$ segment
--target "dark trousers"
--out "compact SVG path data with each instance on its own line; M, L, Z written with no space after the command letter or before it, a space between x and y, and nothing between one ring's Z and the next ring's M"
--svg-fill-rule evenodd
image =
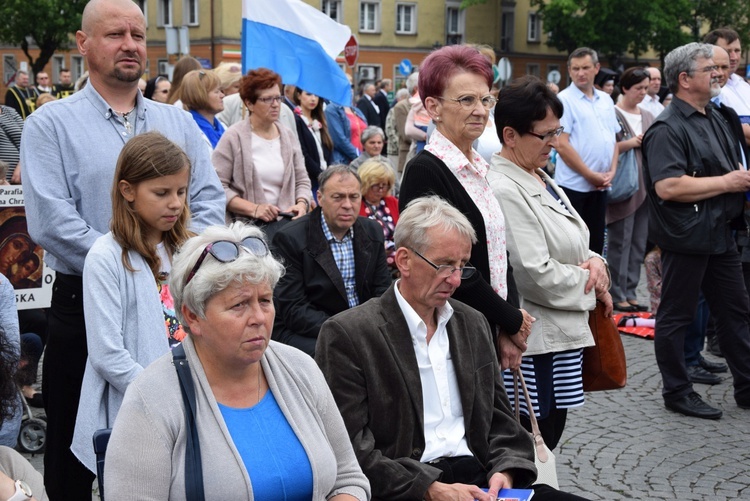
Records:
M71 500L92 500L92 484L95 477L70 451L75 424L87 354L86 333L83 312L83 294L81 277L58 273L54 283L48 322L47 346L44 359L42 388L47 418L47 439L44 460L44 481L50 501Z
M716 323L718 340L734 379L734 394L736 399L746 403L750 402L750 307L742 276L739 254L735 248L723 254L711 255L691 255L662 250L662 291L660 307L657 312L654 344L657 362L663 379L663 395L666 400L681 398L694 390L687 375L684 353L685 338L687 330L695 315L700 291L702 290Z
M488 488L487 472L475 457L471 456L462 456L446 458L436 461L430 463L430 465L439 469L443 472L439 479L440 482L449 484L458 483L470 485L476 485L482 488ZM585 501L585 498L557 490L547 485L539 484L531 487L534 491L533 500L562 501Z
M556 448L563 433L566 424L567 416L567 409L552 408L545 419L536 419L543 439L548 448L552 450ZM522 425L527 431L532 432L531 422L529 418L523 414L520 414L520 421Z
M686 333L684 350L686 366L696 366L700 364L701 352L704 349L707 326L709 319L709 311L707 303L702 293L700 293L698 304L693 321L688 328Z
M589 245L589 249L601 255L603 253L604 243L605 220L607 192L598 190L587 192L580 192L563 187L563 189L575 209L587 225L590 233Z

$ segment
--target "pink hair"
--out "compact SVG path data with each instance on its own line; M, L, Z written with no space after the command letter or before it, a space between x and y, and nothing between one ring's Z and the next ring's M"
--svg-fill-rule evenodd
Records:
M489 88L493 85L493 72L491 66L486 57L481 54L476 48L463 45L452 45L443 47L432 52L419 67L418 89L423 105L427 97L438 97L442 96L449 79L459 72L466 72L480 75L486 79Z

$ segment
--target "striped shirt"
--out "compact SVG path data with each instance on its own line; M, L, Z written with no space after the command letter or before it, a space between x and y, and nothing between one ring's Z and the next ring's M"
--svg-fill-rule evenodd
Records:
M8 164L6 178L9 182L20 159L20 144L24 121L17 112L11 107L0 105L0 159Z

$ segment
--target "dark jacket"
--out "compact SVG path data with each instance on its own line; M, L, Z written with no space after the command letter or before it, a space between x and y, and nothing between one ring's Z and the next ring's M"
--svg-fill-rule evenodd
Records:
M333 317L324 324L321 330L315 357L326 378L343 418L359 463L371 484L373 500L422 500L429 485L439 479L440 470L420 460L425 447L423 398L419 370L409 330L392 286L382 296ZM447 325L451 356L460 392L467 443L473 454L487 470L487 478L497 472L510 470L515 488L527 487L536 477L533 448L530 436L515 420L503 387L502 376L494 353L492 334L485 318L477 311L458 301L449 300L454 312Z
M483 313L492 326L499 326L510 335L517 333L522 325L523 317L518 307L518 295L510 265L508 265L507 281L508 285L508 301L503 300L493 289L490 283L490 269L485 224L481 213L469 195L455 176L442 161L424 149L407 164L402 181L399 196L399 208L402 213L410 201L421 196L435 194L446 200L459 210L469 219L476 233L478 243L472 246L470 262L479 272L467 280L463 280L453 296Z
M362 111L369 126L377 126L382 128L384 126L380 122L380 116L378 112L370 101L367 97L363 95L357 103L357 107Z
M373 98L373 100L379 109L379 117L380 127L384 129L385 125L387 116L390 109L390 104L386 95L382 91L378 90Z
M312 355L320 327L329 317L349 308L344 283L329 244L325 239L321 223L321 210L319 206L309 214L289 223L273 237L274 252L286 267L286 274L282 277L274 291L276 310L273 339L302 349ZM355 281L360 304L383 293L391 283L391 277L386 263L383 230L377 222L359 216L354 226Z
M295 114L295 120L299 141L305 162L305 166L312 185L314 190L317 186L317 181L318 177L322 171L320 155L317 148L317 144L314 136L301 116ZM322 142L322 150L324 155L324 159L327 165L332 164L332 151Z
M744 193L727 193L691 203L662 200L657 194L654 186L659 180L686 175L697 177L720 176L739 168L739 145L727 120L710 103L706 108L705 116L689 104L675 96L671 104L659 116L644 136L642 148L643 156L644 181L648 190L649 210L649 239L664 250L689 254L722 254L735 245L730 234L730 221L742 214ZM710 124L722 148L715 150L701 125Z

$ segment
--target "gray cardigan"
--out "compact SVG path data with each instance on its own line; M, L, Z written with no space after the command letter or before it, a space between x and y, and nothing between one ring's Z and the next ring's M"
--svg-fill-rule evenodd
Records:
M126 394L108 446L104 479L108 501L135 500L185 500L184 463L187 432L178 380L170 354L166 354L146 369L130 386ZM297 349L271 341L261 361L269 386L281 409L304 448L310 461L313 474L313 499L319 501L340 494L349 494L360 500L367 500L370 496L369 482L358 465L342 419L324 378L312 358ZM251 481L253 473L247 471L228 431L193 344L189 335L183 343L196 389L197 417L206 499L254 500Z
M259 177L252 154L252 126L249 118L233 125L224 133L212 155L212 161L225 192L227 205L235 196L258 204L268 203L263 187L263 179ZM284 172L281 190L276 204L282 211L295 204L295 200L301 197L310 202L312 196L310 179L307 174L301 149L296 135L277 120L276 125L280 134L280 148Z
M122 249L110 232L95 242L85 261L83 276L84 302L88 355L81 391L81 396L71 450L87 468L95 473L96 463L92 445L92 436L97 429L112 427L128 386L147 366L169 350L164 314L153 274L142 256L133 251L128 252L131 264L137 271L131 272L126 269L121 258Z

